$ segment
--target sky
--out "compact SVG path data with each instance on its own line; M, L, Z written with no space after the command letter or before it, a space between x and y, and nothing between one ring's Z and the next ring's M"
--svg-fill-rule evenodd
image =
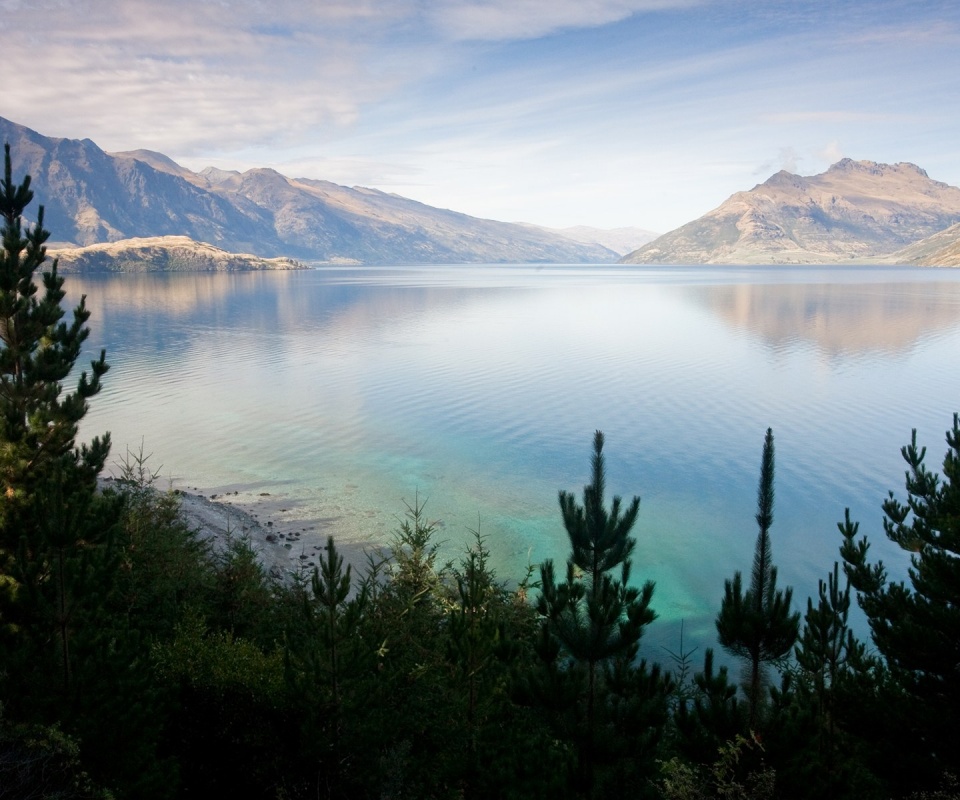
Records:
M162 152L190 169L271 167L286 175L375 188L479 217L549 226L639 227L662 233L683 225L780 170L815 175L842 157L918 164L937 180L960 186L960 3L955 0L522 0L0 0L0 115L48 136L88 139L110 152L143 148Z

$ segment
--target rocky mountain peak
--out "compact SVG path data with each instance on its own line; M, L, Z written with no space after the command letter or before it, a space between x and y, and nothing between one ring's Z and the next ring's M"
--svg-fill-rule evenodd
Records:
M740 264L817 263L830 264L881 260L960 221L960 189L931 179L923 169L909 162L890 164L844 158L819 175L803 177L782 170L749 191L739 192L701 218L676 229L623 258L624 263L658 263L675 264L728 263Z
M235 170L223 170L209 165L198 173L212 185L216 185L224 183L232 179L239 178L241 173Z
M858 173L881 177L888 174L895 173L914 175L925 179L929 179L927 172L919 166L910 162L898 162L894 164L885 164L867 160L854 160L850 158L844 158L829 167L826 174L837 173Z
M764 182L753 188L755 192L762 187L781 188L801 190L805 189L807 179L799 175L784 170L780 170Z

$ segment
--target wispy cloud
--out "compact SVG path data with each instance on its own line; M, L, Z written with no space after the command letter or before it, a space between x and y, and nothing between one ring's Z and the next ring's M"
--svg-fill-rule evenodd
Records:
M845 156L839 142L835 141L830 141L822 148L814 152L815 157L829 164L833 164L840 160Z
M762 122L777 125L816 124L855 123L874 124L903 122L912 115L905 114L847 110L798 110L770 113L761 113L757 118Z
M620 21L639 13L675 9L683 9L706 4L710 0L444 0L433 4L430 14L442 32L458 40L493 40L497 41L536 38L566 29L597 27Z
M253 144L289 144L316 128L348 126L357 120L360 108L394 90L406 78L400 70L377 70L375 54L379 39L396 19L395 10L403 4L274 2L146 2L142 0L94 0L76 3L49 3L37 27L35 9L16 8L7 21L18 32L5 45L5 63L21 65L26 71L21 81L11 81L3 99L4 113L58 129L66 108L72 122L111 146L140 143L150 148L173 142L179 151L191 152L212 147L232 149Z
M954 22L947 19L940 19L935 21L925 21L915 24L894 26L881 24L867 27L847 34L842 37L841 44L848 47L869 45L876 46L895 46L899 48L906 44L916 48L947 45L960 46L960 27Z

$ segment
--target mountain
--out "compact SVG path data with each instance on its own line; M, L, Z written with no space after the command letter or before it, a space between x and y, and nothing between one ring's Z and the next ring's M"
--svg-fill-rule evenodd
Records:
M896 264L911 264L919 266L948 267L960 267L960 222L948 228L898 251L885 258L885 262Z
M807 178L782 171L747 192L737 192L716 209L625 256L620 263L703 264L755 264L879 262L908 245L935 234L960 221L960 189L931 179L924 170L910 163L887 164L843 159L821 174Z
M288 258L265 258L249 254L230 253L206 243L196 242L184 236L133 238L113 242L93 244L78 248L48 248L49 256L57 258L61 272L105 272L192 271L235 271L304 269L305 265Z
M0 139L10 144L15 177L30 174L36 199L45 206L45 226L63 246L83 246L132 238L182 236L228 251L270 258L280 256L319 262L396 264L401 263L612 263L618 255L600 245L575 242L566 237L520 225L479 219L368 188L350 188L319 180L288 178L271 169L254 169L241 173L208 168L197 174L156 152L141 150L108 154L91 141L47 137L0 117Z

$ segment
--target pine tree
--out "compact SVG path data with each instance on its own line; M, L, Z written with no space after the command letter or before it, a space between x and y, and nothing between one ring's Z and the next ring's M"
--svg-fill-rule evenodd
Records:
M6 500L2 508L3 537L0 546L10 550L17 532L11 528L18 512L31 503L31 492L47 477L52 464L59 462L74 473L71 477L91 486L104 465L109 451L109 435L94 438L89 446L74 447L78 426L88 408L87 400L100 391L100 379L108 368L103 350L99 359L91 362L91 375L82 372L75 391L62 396L62 384L73 368L89 332L84 297L74 310L72 324L62 323L63 278L58 275L56 259L48 272L42 273L43 293L40 297L33 276L46 260L45 242L50 235L43 227L43 206L39 208L36 225L24 231L23 214L33 197L28 175L20 185L13 184L9 146L5 146L5 173L0 189L0 215L3 221L0 267L0 427L0 485Z
M621 497L614 496L609 512L603 507L606 477L602 450L605 438L598 430L595 434L591 484L584 487L583 505L578 505L573 494L563 491L559 492L559 503L572 550L568 565L566 582L557 585L551 561L546 562L541 573L543 591L540 601L540 613L552 621L550 629L574 661L585 665L587 672L587 719L592 719L601 665L617 658L631 661L636 655L644 627L655 619L655 613L649 608L655 584L648 580L641 590L629 586L631 565L630 557L636 541L629 536L639 512L640 498L635 495L625 512L621 513ZM620 571L619 579L609 574L618 567Z
M536 607L542 619L541 636L536 646L558 700L574 701L568 709L566 734L574 737L578 754L577 789L588 796L601 784L597 772L602 762L616 756L619 747L608 740L623 739L625 732L615 718L626 702L636 700L645 709L644 720L630 720L634 730L645 730L646 741L654 741L664 721L651 707L666 709L667 683L657 669L648 676L645 662L635 663L643 630L656 616L650 605L655 585L648 580L641 589L630 585L631 555L636 543L629 535L638 517L640 498L635 496L624 511L620 496L615 496L608 511L604 506L606 476L603 453L604 437L599 430L594 435L591 483L584 487L582 506L571 493L559 492L561 512L572 550L564 581L557 581L552 560L541 567L541 593ZM632 692L633 700L623 696Z
M746 732L746 713L739 699L736 684L729 679L727 666L721 666L718 671L714 672L714 650L708 647L704 655L704 669L694 675L692 697L684 699L678 706L675 718L681 751L695 763L706 765L712 762L721 747Z
M467 751L474 760L478 749L478 731L483 721L487 684L497 665L496 657L502 634L501 623L507 601L505 590L498 585L488 564L489 552L478 530L474 544L454 572L455 588L448 613L448 657L457 674L457 682L462 683L465 699L464 731L467 737Z
M901 503L891 491L883 504L885 535L910 555L909 583L889 581L883 562L869 563L869 543L865 537L858 539L858 524L840 525L844 538L841 548L845 571L857 593L857 600L868 619L874 644L886 660L896 687L887 693L902 712L896 722L905 746L920 762L928 761L923 771L932 777L942 771L960 774L960 734L955 723L960 716L960 415L954 413L952 429L945 432L948 449L944 457L942 477L929 471L924 464L926 449L917 447L916 429L901 454L908 467L906 474L907 501ZM907 702L897 697L903 693Z
M0 188L0 215L3 221L0 267L0 526L0 630L33 638L36 642L55 641L63 688L71 683L70 637L80 612L78 597L93 598L106 587L98 584L109 561L96 545L105 540L115 516L96 495L96 479L109 453L109 435L92 439L91 445L74 446L79 423L87 411L87 400L100 390L100 379L107 370L104 351L91 365L91 377L82 372L74 391L63 395L62 384L73 368L89 332L84 299L74 310L72 324L62 322L63 278L58 275L56 260L42 276L43 293L39 295L33 276L46 260L43 206L39 208L36 224L24 230L24 211L33 198L28 175L19 186L13 183L9 145L5 147L5 172Z
M864 711L877 687L874 661L849 627L848 620L851 603L850 585L841 586L839 566L836 562L826 581L819 580L817 596L808 599L800 637L794 651L796 662L784 675L783 688L771 692L771 713L765 743L770 757L775 760L785 796L800 798L868 798L877 796L878 781L869 769L862 742L856 731L868 723Z
M13 182L10 151L7 145L0 193L2 248L0 255L0 700L11 719L57 725L80 740L83 759L93 775L141 796L170 783L156 754L157 726L153 694L148 682L146 646L124 616L116 613L114 589L119 553L112 543L122 512L121 497L97 492L97 478L109 455L109 434L77 446L78 428L108 369L104 351L77 380L74 391L63 391L89 334L85 298L74 308L71 321L65 321L63 279L58 273L56 260L35 280L47 261L42 205L31 227L24 216L33 196L28 175L19 185Z
M288 683L298 695L306 700L306 727L304 739L310 749L307 754L316 764L318 785L325 783L329 796L348 796L351 791L350 782L360 774L352 768L353 759L358 757L358 748L350 746L362 717L356 710L366 700L358 694L358 687L373 670L377 658L375 649L361 635L369 595L367 582L361 581L358 591L354 592L352 568L337 551L333 538L329 536L319 566L314 568L310 580L311 594L305 597L304 615L298 624L305 630L288 636L286 662Z
M776 590L777 568L773 565L769 530L773 521L774 493L774 444L772 430L768 428L764 443L759 484L756 520L759 527L749 589L743 592L741 572L737 571L732 581L726 581L724 598L716 620L719 641L727 651L745 661L745 683L749 712L749 724L753 729L758 725L763 702L764 666L789 654L798 634L800 615L791 611L792 589Z
M478 528L473 533L474 541L457 566L452 566L445 586L447 613L441 635L446 641L449 666L446 708L453 725L448 727L449 783L458 783L463 798L522 797L542 789L543 763L531 764L530 749L535 747L524 708L512 704L503 689L511 676L511 668L523 666L526 641L533 632L534 614L532 607L498 580L489 563L490 553ZM526 776L534 779L533 787L524 785Z
M826 583L821 579L818 586L818 605L814 605L812 598L808 598L807 612L804 617L804 626L799 644L794 651L803 676L808 679L813 716L817 724L816 750L818 764L822 764L827 774L833 771L837 737L836 718L832 708L833 690L837 688L851 653L860 646L848 626L850 602L850 589L849 582L841 591L839 580L839 566L836 561Z

